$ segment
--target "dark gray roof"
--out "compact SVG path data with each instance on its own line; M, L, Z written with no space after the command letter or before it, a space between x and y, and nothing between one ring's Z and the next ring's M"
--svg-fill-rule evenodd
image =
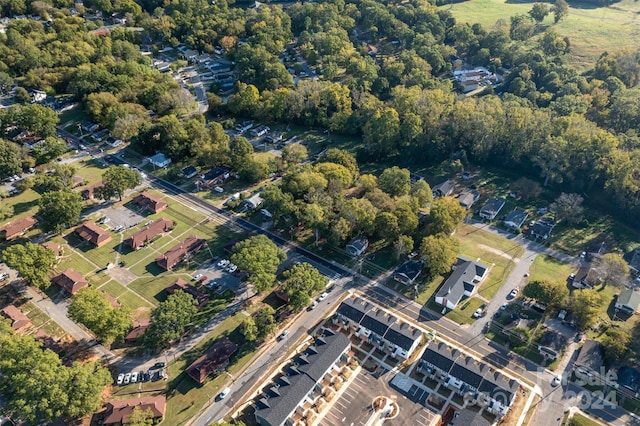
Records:
M481 276L486 272L486 267L475 262L465 259L459 258L455 268L437 292L435 297L445 297L449 300L458 303L462 297L465 290L469 291L473 289L475 276Z
M436 194L439 195L449 195L454 190L455 186L454 182L450 180L447 180L433 187L432 191Z
M640 271L640 248L635 248L631 253L629 263L630 268L634 269L636 271Z
M558 352L562 351L567 345L567 339L560 334L556 332L551 330L546 330L538 342L540 346L544 346L550 348L555 351Z
M617 380L618 384L623 386L635 392L640 392L640 372L636 369L629 367L624 366L619 369L617 374L618 378Z
M388 317L386 317L383 311L378 310L374 315L366 314L361 321L360 324L364 327L376 334L380 336L384 336L388 328L391 324Z
M531 229L531 233L535 236L543 237L548 237L551 233L556 224L552 219L548 218L542 218L535 223Z
M421 333L416 329L410 328L407 324L403 323L399 324L394 322L389 328L385 334L384 337L386 340L394 344L407 351L411 348L416 340L421 338Z
M480 213L485 213L493 215L497 214L498 211L504 206L505 202L506 201L502 198L490 198L480 210Z
M279 379L280 386L275 391L268 389L269 398L261 398L256 406L255 415L260 424L278 426L284 423L301 401L313 388L327 370L350 345L350 340L341 333L324 335L322 339L325 343L321 344L314 343L317 354L307 352L306 356L309 364L298 366L297 370L302 374L294 375Z
M347 246L351 246L355 248L359 251L364 249L368 244L368 241L367 237L363 236L359 236L351 240L347 245Z
M521 227L523 223L524 223L528 216L527 212L516 208L508 215L504 222L507 223L511 223L517 227L517 228Z
M469 368L473 368L473 364L456 362L453 366L449 374L454 377L477 389L482 381L482 377L477 371L473 371Z
M342 315L351 320L359 324L364 316L364 312L359 309L362 309L362 305L358 306L356 299L351 298L347 298L340 304L337 310L337 313Z
M429 344L421 357L421 359L431 364L444 371L448 372L453 365L455 357L461 353L457 351L451 352L444 342L437 343L432 341Z
M395 271L395 275L403 275L412 281L416 279L421 272L422 268L422 263L413 261L409 261L405 263Z
M575 365L590 369L594 371L598 371L603 364L603 356L604 358L603 348L599 342L589 339L585 341L575 362Z
M328 369L350 345L350 339L341 333L325 336L322 339L327 343L319 344L319 338L314 343L314 347L315 353L308 350L306 356L309 364L299 366L298 369L316 382L320 380L322 376Z

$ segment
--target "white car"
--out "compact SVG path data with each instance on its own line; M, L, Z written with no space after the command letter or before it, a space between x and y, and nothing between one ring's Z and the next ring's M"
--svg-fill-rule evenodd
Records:
M131 373L126 373L125 377L124 378L124 383L125 385L130 383L131 379Z
M1 274L0 275L0 281L3 281L7 279L8 277L9 279L9 274L7 273L3 273Z
M219 193L223 193L224 191L224 189L218 186L217 185L214 189L214 191L215 191Z
M324 300L328 295L328 293L327 292L323 292L318 298L317 300L320 302Z
M217 266L221 268L225 268L230 262L230 261L226 259L223 259L218 262Z
M313 310L313 309L319 305L318 301L313 301L311 305L308 308L309 311Z
M204 274L199 273L193 276L193 280L197 280L201 278L203 275Z
M229 274L230 273L234 273L237 269L238 268L235 264L231 264L228 269Z
M509 293L509 297L514 298L515 298L519 291L519 288L517 287L515 288Z
M131 375L131 383L136 383L138 380L138 372L133 372Z
M117 382L116 382L118 385L122 385L125 377L126 376L122 373L120 373L117 378Z
M551 386L554 387L558 386L561 383L562 377L561 375L558 375L554 377L551 383Z
M478 319L476 318L480 318L484 313L484 309L483 307L480 307L473 313L472 317Z
M221 400L224 399L230 392L231 389L229 387L225 387L221 392L218 397L220 401Z

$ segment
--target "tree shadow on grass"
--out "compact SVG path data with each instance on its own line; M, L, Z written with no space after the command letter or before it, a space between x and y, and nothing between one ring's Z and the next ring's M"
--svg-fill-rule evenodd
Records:
M38 199L27 202L16 203L13 207L14 213L14 215L18 215L22 213L26 212L30 210L38 205Z

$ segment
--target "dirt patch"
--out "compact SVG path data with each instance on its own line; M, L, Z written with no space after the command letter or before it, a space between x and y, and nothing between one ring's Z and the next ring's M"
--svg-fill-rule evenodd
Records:
M520 260L520 258L513 258L508 254L493 247L482 244L478 244L478 247L486 251L513 261L514 263L518 263Z

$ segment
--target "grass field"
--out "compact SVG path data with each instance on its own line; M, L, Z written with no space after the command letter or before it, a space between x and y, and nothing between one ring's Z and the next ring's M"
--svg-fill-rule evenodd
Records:
M544 254L540 254L535 259L530 269L530 274L529 281L565 282L571 273L575 272L575 268L572 266L564 263Z
M603 51L614 51L622 49L636 49L638 37L640 37L640 3L633 0L624 0L609 7L596 8L591 5L582 5L572 2L569 8L569 15L557 25L553 25L553 15L547 16L543 22L543 26L553 26L560 35L569 37L571 44L570 62L580 70L590 68ZM500 0L472 0L464 2L441 6L441 9L450 11L459 22L480 23L486 30L491 30L498 20L505 20L509 25L511 15L526 14L531 8L534 2L519 2ZM530 41L535 42L536 36Z
M601 424L598 422L594 421L587 417L579 413L575 413L570 419L568 424L572 425L573 426L598 426Z
M515 265L513 259L520 257L524 252L524 248L519 244L500 236L466 224L461 224L457 230L455 236L460 241L460 253L465 256L480 262L491 267L489 276L482 284L478 294L490 300L499 289L503 282Z

